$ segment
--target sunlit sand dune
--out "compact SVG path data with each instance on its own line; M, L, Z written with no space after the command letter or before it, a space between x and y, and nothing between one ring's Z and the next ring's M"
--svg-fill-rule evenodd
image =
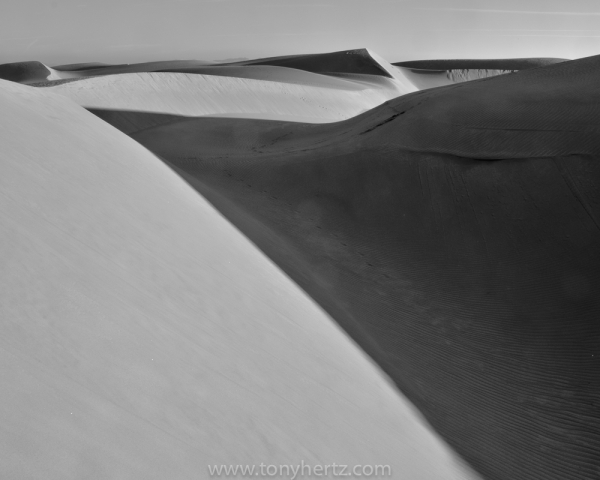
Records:
M168 71L187 68L196 68L210 63L196 60L175 60L173 61L162 61L131 64L110 65L96 62L62 65L54 67L50 67L40 62L35 61L27 62L19 62L0 65L0 79L2 79L24 84L35 84L65 80L75 80L90 77L128 73L150 72L163 70Z
M344 88L331 88L333 79L326 77L325 86L316 86L299 83L286 83L255 79L179 73L137 73L90 78L49 88L53 92L66 96L84 107L120 110L126 110L195 116L217 115L234 117L241 116L250 116L254 118L285 119L317 123L338 121L357 115L400 95L416 90L393 84L388 87L370 86L355 84L356 88L350 88L348 80L340 81Z
M118 65L84 64L63 65L52 68L37 62L0 65L0 78L16 82L51 88L53 92L69 97L80 105L90 109L149 112L185 116L221 116L239 118L273 119L314 123L335 122L355 116L398 96L418 90L404 73L367 49L322 54L272 58L226 64L214 64L193 60L181 60Z
M357 75L346 80L346 75L328 75L313 73L292 68L264 65L250 66L225 65L227 66L209 66L189 68L173 69L168 71L176 73L190 73L208 75L244 78L267 81L346 90L362 90L366 86L371 87L384 85L393 86L394 82L390 79L372 75Z
M130 135L166 161L313 297L393 379L448 442L486 478L508 480L589 480L600 475L600 414L600 295L600 196L600 134L600 56L405 95L347 121L322 125L240 119L154 117L127 111ZM135 130L136 121L147 128Z
M5 479L207 479L210 464L305 464L390 465L395 479L416 480L478 478L462 465L370 361L313 301L207 202L145 148L65 98L43 90L0 81L2 190L0 243L2 247L0 319L2 323L0 423L0 469Z

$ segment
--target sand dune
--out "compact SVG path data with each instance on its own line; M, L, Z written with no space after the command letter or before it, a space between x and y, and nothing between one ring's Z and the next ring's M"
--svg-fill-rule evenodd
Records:
M1 81L0 88L2 151L2 265L0 278L3 296L0 312L2 324L0 421L2 425L0 468L6 478L57 479L195 479L208 477L207 464L326 464L390 464L397 479L414 480L475 478L424 424L418 413L394 390L380 372L312 301L200 196L146 149L67 99L43 90Z
M109 65L104 65L92 64L90 68L80 68L86 64L65 65L59 68L53 69L60 72L67 72L75 74L79 77L95 76L102 75L110 75L128 73L150 72L173 69L192 68L207 65L208 62L193 60L174 60L172 61L160 61L131 64Z
M356 79L346 80L344 76L323 75L291 68L265 65L253 66L211 66L163 70L175 73L182 73L208 75L243 78L267 81L346 90L363 90L365 85L370 87L384 85L388 86L393 83L389 80L381 81L379 77L368 75L359 75Z
M441 86L514 72L525 69L546 66L565 61L565 59L549 58L501 59L477 60L466 59L452 60L417 60L391 64L369 49L359 49L329 53L296 55L213 64L203 61L191 60L158 61L133 64L110 65L99 63L82 63L49 67L39 62L24 62L0 65L0 78L26 84L40 84L37 86L51 86L91 77L129 73L164 72L222 76L314 85L336 85L335 81L328 81L326 77L334 77L369 86L378 85L388 87L396 85L404 92ZM317 81L309 74L318 74Z
M440 153L475 159L489 159L526 158L578 154L585 155L599 155L600 151L596 137L600 132L600 120L596 113L600 107L600 93L596 86L596 79L600 72L600 56L584 59L467 84L454 85L434 90L418 92L403 96L345 122L321 126L299 125L275 123L278 133L272 138L265 136L259 149L264 152L306 150L307 142L314 148L325 146L338 146L340 142L354 142L376 135L384 135L388 146L404 150ZM150 141L154 135L163 132L152 149L160 149L165 144L165 152L173 152L172 148L189 149L191 144L187 141L172 146L169 139L181 134L196 139L194 148L212 148L211 138L205 136L212 123L175 116L142 114L135 112L97 111L108 121L127 133L133 133L149 127L169 123L168 127L156 131L148 130L144 133ZM223 145L235 144L234 148L241 148L238 139L234 143L230 137ZM265 123L254 127L249 122L243 127L255 130ZM145 144L145 138L138 137Z
M335 122L355 116L398 96L416 91L415 86L396 68L372 52L363 50L328 54L295 56L284 61L266 59L235 64L206 66L187 62L158 62L151 67L161 72L152 72L147 64L98 68L75 72L57 72L64 76L95 74L94 78L84 78L72 83L67 77L60 81L42 84L54 92L69 97L80 105L90 109L149 112L174 115L195 116L223 116L237 118L271 119L315 123ZM331 68L328 74L317 73Z
M192 73L219 75L234 76L233 72L243 73L242 78L248 78L269 79L269 72L277 72L280 68L285 70L292 69L298 76L298 71L320 74L334 74L338 76L346 74L362 76L367 82L370 77L386 77L406 83L406 79L399 73L397 69L373 52L367 49L360 49L322 54L313 54L278 57L214 64L205 61L191 60L162 61L131 64L109 65L97 63L84 63L58 66L54 68L45 67L54 73L52 79L81 78L93 76L148 72L169 72ZM259 77L256 73L249 72L261 72Z
M30 61L28 62L21 62L9 63L0 65L0 79L27 84L45 80L52 74L49 68L40 62L34 61Z
M422 60L398 62L392 64L401 70L406 77L416 86L420 89L432 88L506 74L528 69L548 66L567 61L567 59L553 58L518 58L516 59L468 59L446 60Z
M415 90L396 83L388 87L357 85L355 89L344 88L332 89L331 84L334 79L327 78L324 86L315 86L298 83L288 83L232 77L176 73L139 73L97 77L50 87L51 91L67 97L87 108L139 111L192 116L220 115L233 117L248 116L255 118L280 119L318 123L338 121L357 115L400 95ZM349 80L341 80L344 86L348 86Z
M455 70L459 69L478 70L484 70L488 69L495 70L504 70L517 71L548 66L564 62L570 60L561 58L516 58L512 59L452 59L430 60L418 60L392 63L395 66L409 68L435 70Z
M361 49L319 54L309 54L285 56L266 58L230 63L233 65L263 65L280 66L309 71L315 73L323 73L332 72L361 74L380 75L387 76L391 78L394 76L390 68L385 66L386 62L382 62L381 58L368 49Z
M99 68L108 67L112 67L116 65L114 65L98 62L85 62L87 63L82 63L59 65L51 67L55 70L67 72Z
M600 297L594 293L600 288L600 231L599 166L600 56L411 94L344 122L321 125L235 119L145 118L138 123L164 125L130 132L133 138L165 159L191 185L222 212L323 307L388 374L434 426L485 478L536 480L592 479L599 475L600 389Z

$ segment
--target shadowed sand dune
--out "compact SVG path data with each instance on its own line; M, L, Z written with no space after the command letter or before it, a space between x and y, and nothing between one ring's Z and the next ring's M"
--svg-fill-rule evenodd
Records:
M68 72L84 70L95 68L113 67L114 65L98 62L88 62L84 63L70 64L54 66L52 67L54 70Z
M171 69L194 68L209 64L208 62L193 60L173 60L171 61L160 61L131 64L109 65L95 64L91 64L86 68L87 64L81 64L67 65L54 68L57 72L67 72L81 77L130 73L162 71L168 71Z
M0 79L27 84L46 80L50 76L51 72L50 69L40 62L34 61L27 62L21 62L9 63L0 65Z
M315 299L392 378L448 442L488 480L587 480L600 477L600 248L600 163L600 56L406 95L348 121L323 125L237 119L155 117L131 112L118 119L133 138L166 160L184 179L214 205Z
M381 58L368 49L364 48L360 49L320 54L308 54L266 58L232 63L235 65L266 65L286 67L309 71L315 73L326 73L331 72L357 74L364 74L394 77L393 71L382 62Z
M433 70L451 70L464 69L487 70L507 70L516 71L548 66L567 61L569 59L555 58L517 58L513 59L457 59L427 60L418 60L392 63L393 65L406 68L424 69Z
M2 390L0 401L0 469L5 479L208 479L207 464L305 464L391 465L394 478L409 480L445 479L474 480L478 477L463 466L358 347L284 274L198 194L146 149L67 99L43 90L0 81L2 190L0 243L3 252L0 269L2 339L0 343Z
M518 58L516 59L468 59L446 60L422 60L398 62L392 64L400 69L408 79L420 89L433 88L467 81L476 80L533 68L544 67L569 60L557 58Z

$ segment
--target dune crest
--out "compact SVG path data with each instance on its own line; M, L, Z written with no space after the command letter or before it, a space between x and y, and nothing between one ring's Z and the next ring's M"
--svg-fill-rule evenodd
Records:
M331 88L332 79L328 79L323 86L319 86L319 79L315 78L313 86L305 82L287 83L256 79L208 75L159 72L161 73L138 73L96 77L49 87L52 92L66 96L85 108L138 111L191 116L217 115L234 117L241 116L269 119L280 119L318 123L339 121L357 115L400 95L416 89L394 84L385 87L363 85L345 80L339 81L344 88Z
M74 72L57 72L64 77L61 81L41 84L89 109L149 112L165 115L206 116L217 116L319 123L336 122L355 116L398 96L416 91L416 87L402 72L368 49L327 54L302 55L207 66L190 62L156 62L152 64L141 64L126 66L102 67ZM78 79L75 83L70 77L94 73L95 77Z
M432 88L512 73L527 69L544 67L567 61L567 59L553 58L520 58L515 59L467 59L445 60L421 60L398 62L392 64L403 72L412 83L420 89Z
M0 65L0 79L25 84L37 82L46 80L51 74L51 70L45 65L40 62L34 61L30 61L28 62L21 62L9 63Z

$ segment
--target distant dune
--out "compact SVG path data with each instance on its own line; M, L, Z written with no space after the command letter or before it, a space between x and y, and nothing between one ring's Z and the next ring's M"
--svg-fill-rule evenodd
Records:
M72 66L67 65L60 68L55 68L55 70L65 72L70 72L75 74L80 77L106 75L110 75L126 73L149 72L172 69L190 68L207 65L208 62L193 60L175 60L173 61L160 61L132 64L110 65L103 65L93 64L87 68L82 68L86 64L76 64Z
M4 478L80 479L84 478L171 479L209 478L208 465L301 465L390 465L395 478L477 480L423 421L419 413L394 390L384 376L312 300L198 194L146 149L67 99L43 90L0 81L2 191L0 244L2 248L0 319L2 323L0 423L0 468Z
M49 67L40 62L20 62L0 65L0 79L26 84L45 83L54 81L61 84L66 79L70 80L107 75L112 75L125 73L148 72L173 69L192 68L207 65L208 62L193 60L177 60L173 61L164 61L129 64L111 65L99 63L84 63L63 65L55 67Z
M556 58L516 58L512 59L453 59L431 60L420 60L400 62L393 63L393 65L406 68L424 69L433 70L455 70L462 69L493 70L509 70L516 71L547 66L562 62L569 61L568 59Z
M373 53L367 49L352 50L320 54L298 55L276 57L238 62L237 65L265 65L280 66L309 71L315 73L321 73L332 72L361 74L380 75L393 77L393 73L383 66Z
M194 61L156 62L149 64L104 67L72 72L59 72L60 80L41 82L35 85L51 87L53 92L69 97L84 107L96 110L140 111L171 115L202 116L224 116L236 118L272 119L316 123L335 122L355 116L400 95L416 91L416 87L396 68L372 52L364 49L329 54L307 55L210 66ZM80 76L76 82L66 76ZM93 74L93 79L84 77Z
M247 66L227 65L229 66L208 66L161 70L161 72L181 73L205 75L244 78L273 82L294 84L345 90L363 90L365 85L371 87L385 85L392 85L391 80L387 78L382 82L370 75L358 75L357 79L340 76L318 74L286 67L263 65L255 66L251 65Z
M165 160L293 278L375 359L448 442L485 477L490 479L581 480L597 477L600 458L600 323L600 273L600 197L600 140L600 56L406 95L345 122L315 125L236 119L170 119L162 125L129 134Z
M194 116L219 116L277 119L318 123L339 121L357 115L400 95L416 90L408 81L404 83L392 80L385 85L360 83L345 79L300 72L297 80L288 72L278 77L280 81L210 75L156 72L101 76L50 87L51 91L70 98L86 108L137 111ZM268 79L273 67L268 67L265 73Z
M516 59L479 59L435 60L419 60L393 63L420 89L433 88L462 82L476 80L509 73L513 73L522 70L547 66L569 60L557 58L518 58Z
M0 79L26 84L46 80L51 73L51 72L42 62L33 61L27 62L20 62L4 64L0 65Z
M109 65L98 63L85 63L61 65L52 68L37 62L28 62L0 65L0 78L21 83L49 87L93 77L133 73L165 72L245 78L286 83L308 84L314 86L330 84L324 77L337 78L368 86L378 85L386 89L394 84L401 86L402 94L417 89L426 89L510 73L525 69L547 66L567 60L555 58L492 59L486 60L468 59L446 60L417 60L391 64L369 49L358 49L330 53L297 55L217 63L194 60L159 61L134 64ZM316 83L310 74L318 74L321 80ZM340 82L332 88L344 88Z
M95 68L113 67L117 65L114 65L96 62L88 62L86 63L69 64L63 65L53 66L52 69L59 71L74 71L85 70Z

